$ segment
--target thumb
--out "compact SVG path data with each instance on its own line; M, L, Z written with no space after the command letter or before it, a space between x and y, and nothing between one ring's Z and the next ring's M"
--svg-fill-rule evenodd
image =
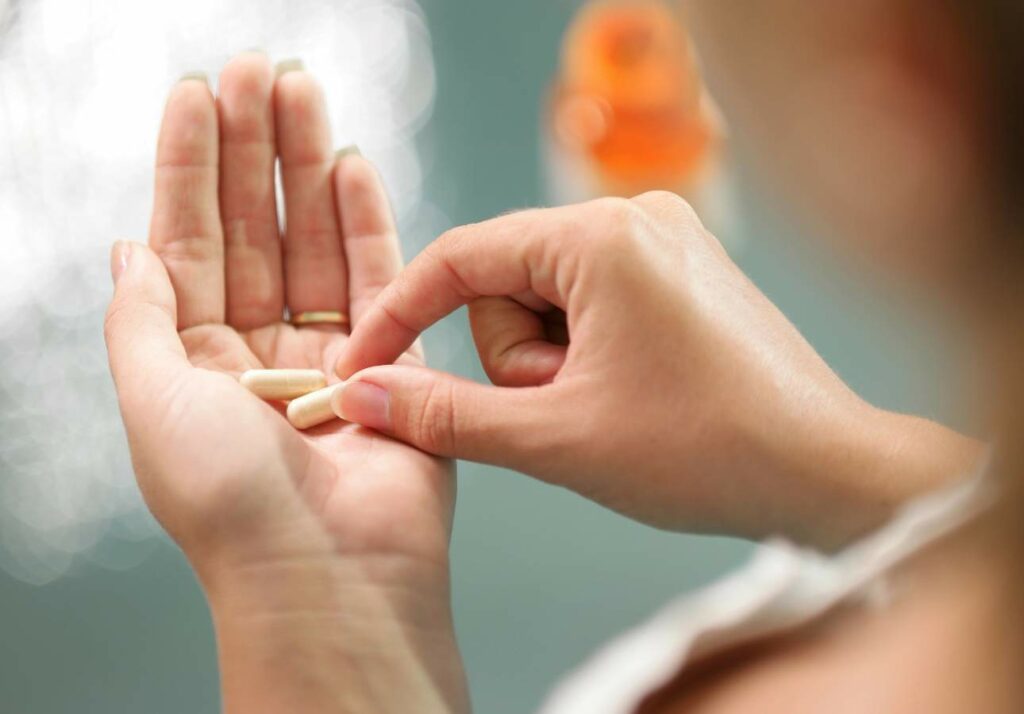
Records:
M332 408L342 419L375 429L433 454L499 465L538 475L548 451L558 451L546 426L555 416L550 397L551 386L507 388L484 385L424 367L391 365L369 368L354 375L333 396Z
M134 395L143 400L150 396L149 385L164 383L177 371L188 367L186 353L177 332L175 294L167 272L159 258L146 246L139 243L120 241L113 246L111 257L111 269L115 284L115 292L106 314L104 329L111 369L123 405Z

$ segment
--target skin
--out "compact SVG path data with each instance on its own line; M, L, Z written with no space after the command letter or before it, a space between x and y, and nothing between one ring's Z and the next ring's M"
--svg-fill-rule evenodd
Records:
M249 394L235 379L244 369L265 367L324 368L333 363L348 338L343 330L327 326L294 328L282 321L283 309L342 309L357 325L377 290L398 272L401 262L390 210L375 170L359 155L335 159L319 87L307 73L293 70L277 78L266 56L246 52L224 67L216 100L203 81L182 81L171 90L160 131L150 245L118 243L111 258L117 288L105 322L108 348L139 484L151 510L188 556L209 599L217 636L225 712L331 711L385 711L463 711L469 708L450 616L447 552L455 493L453 464L358 426L335 421L301 433L291 427L278 408ZM278 236L274 192L274 159L281 160L288 228L283 240ZM404 357L410 363L422 362L415 349ZM404 687L389 686L400 675Z
M762 646L727 654L717 667L682 675L642 706L641 712L728 714L749 711L819 712L826 692L829 711L1017 712L1024 708L1024 692L1018 674L1024 664L1024 631L1019 627L1024 581L1020 524L1024 509L1024 453L1021 444L1024 346L1018 336L1024 301L1020 288L1019 226L1002 223L992 201L1003 190L994 177L985 114L995 110L981 91L990 85L960 18L948 13L948 6L913 2L818 3L754 1L739 8L726 3L690 2L684 4L713 78L712 84L738 135L751 137L753 158L776 179L770 185L802 210L807 220L844 239L844 248L895 277L910 290L926 297L971 345L967 376L984 408L985 427L998 446L989 470L1002 498L985 516L923 551L887 577L892 603L883 609L844 607L810 626ZM830 160L815 159L820 151L829 151ZM785 38L785 42L763 42L766 37Z
M346 388L341 413L431 451L499 463L565 486L647 522L670 527L705 527L750 535L780 531L824 546L840 543L909 495L970 471L978 446L936 425L874 410L851 395L778 313L738 272L684 204L669 196L656 194L518 214L453 230L425 251L381 295L342 355L337 371L385 391L388 409L362 389ZM895 600L887 609L844 608L789 636L727 654L713 667L682 674L641 708L646 712L821 711L823 691L843 711L1019 712L1024 699L1018 680L1024 646L1019 628L1020 563L1020 407L1020 262L1003 248L1009 230L992 212L992 186L977 65L953 17L914 2L823 4L790 1L735 4L696 2L686 6L735 133L747 137L780 196L803 208L806 219L846 238L853 254L879 265L937 303L977 344L972 377L989 406L987 428L1004 446L993 466L1005 496L986 519L936 544L890 575ZM467 302L481 360L495 386L476 385L422 369L386 365L428 324ZM571 341L549 328L564 321Z
M886 578L892 601L881 609L848 604L838 608L808 627L726 653L713 662L696 662L643 704L637 714L740 714L751 711L808 714L820 711L825 700L829 711L854 714L865 712L1005 713L1018 712L1024 699L1018 676L1022 663L1021 633L1017 625L1021 587L1019 570L1005 547L1013 530L1006 513L998 512L986 523L976 524L924 551Z
M632 199L603 199L575 206L522 212L449 231L426 249L381 294L355 329L337 368L340 375L355 375L340 397L340 412L345 418L383 431L429 452L507 466L573 490L639 520L665 528L712 530L756 537L780 533L825 547L836 546L879 522L910 495L968 470L979 454L977 444L929 421L872 409L843 384L784 317L739 270L685 202L670 193L651 193ZM494 386L486 386L416 366L363 367L392 363L428 325L468 303L477 349ZM553 314L573 338L566 346L545 333Z
M228 711L457 711L467 706L449 614L446 549L453 496L450 465L423 452L499 463L574 490L631 516L659 526L757 535L780 532L828 548L884 520L899 501L965 473L977 461L979 445L932 422L876 410L853 395L737 268L685 203L662 193L521 213L450 231L398 274L391 224L376 179L361 158L332 161L325 133L308 75L292 72L273 83L265 58L245 54L225 69L217 107L202 83L185 82L173 89L162 133L151 247L115 248L116 292L108 322L110 353L139 480L149 506L186 552L211 600ZM970 64L949 23L929 21L918 61L906 61L915 3L813 4L789 0L778 4L694 3L690 10L735 126L760 127L766 165L777 164L780 192L803 196L859 247L926 290L941 287L955 316L968 318L990 394L992 430L1008 445L992 467L1000 476L1018 474L1022 346L1004 337L1022 310L1006 260L996 260L998 235L984 198L986 183L977 116L964 108L960 74L930 70ZM1011 627L1021 596L1020 490L1005 478L1005 498L988 517L936 544L892 574L894 602L884 609L842 608L806 628L686 672L644 703L642 712L820 711L823 692L846 711L1020 711L1021 634ZM317 366L354 376L334 407L348 419L374 429L336 423L299 435L272 408L240 389L231 376L256 365ZM478 385L428 370L406 351L427 325L468 302L477 349L493 385ZM269 191L274 153L285 158L304 138L316 144L284 173L290 227L281 250ZM350 310L354 334L279 324L285 300L293 307ZM261 141L252 142L231 118L235 91L258 109ZM845 160L821 161L841 149Z

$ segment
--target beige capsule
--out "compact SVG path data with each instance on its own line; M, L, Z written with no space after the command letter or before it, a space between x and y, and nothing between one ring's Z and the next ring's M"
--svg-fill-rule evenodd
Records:
M332 397L344 384L338 383L318 390L295 399L289 403L286 412L289 422L298 429L306 429L321 424L337 417L331 406Z
M259 397L266 399L293 399L325 387L327 383L326 377L322 371L310 369L259 369L246 371L240 378L241 384Z

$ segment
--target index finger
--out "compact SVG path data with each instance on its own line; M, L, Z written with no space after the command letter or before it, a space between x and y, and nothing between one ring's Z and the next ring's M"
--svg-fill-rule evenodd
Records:
M158 140L153 209L150 230L150 245L165 264L176 294L178 329L182 330L199 324L224 322L225 308L223 243L218 201L218 123L214 99L206 82L187 77L172 88L166 106Z
M584 227L576 207L564 207L518 212L480 223L459 227L446 232L419 255L384 289L355 326L342 356L335 367L343 379L366 367L394 362L425 329L461 306L479 297L509 295L529 290L555 305L564 306L560 290L559 272L565 269L558 253L567 241L580 234Z

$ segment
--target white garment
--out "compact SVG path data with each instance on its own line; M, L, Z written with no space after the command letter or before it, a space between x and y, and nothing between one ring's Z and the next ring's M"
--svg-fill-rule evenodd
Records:
M993 501L992 487L982 477L973 478L910 503L884 527L832 557L782 541L772 541L759 546L747 566L702 590L672 602L644 624L616 638L554 689L539 714L632 714L647 695L667 684L688 662L762 637L797 628L821 616L840 602L885 598L887 572L931 543L966 523Z

